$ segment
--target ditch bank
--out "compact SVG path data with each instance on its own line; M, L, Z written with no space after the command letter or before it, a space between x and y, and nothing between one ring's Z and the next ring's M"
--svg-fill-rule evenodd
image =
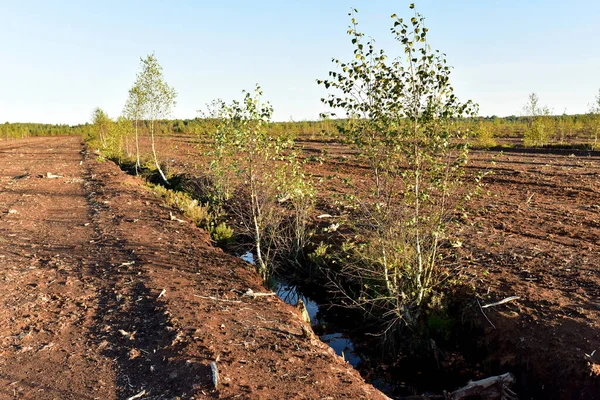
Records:
M488 371L480 367L486 350L473 344L481 336L482 330L470 323L462 326L442 326L441 333L430 339L416 338L415 342L421 342L421 348L413 347L406 355L380 346L381 342L378 334L372 334L380 328L365 320L356 312L336 302L326 288L327 279L323 276L319 280L301 273L279 269L279 273L272 278L268 286L281 300L298 310L305 307L307 316L306 325L311 327L320 341L326 344L348 365L354 367L367 381L387 395L397 399L410 398L415 395L428 394L426 398L437 398L435 394L463 388L469 380L489 376ZM195 216L199 213L190 209L189 205L202 207L203 193L197 193L191 188L202 188L206 183L201 179L193 183L194 177L176 176L169 178L173 188L184 188L183 192L166 188L160 184L160 177L144 171L145 179L152 184L151 189L169 204L189 216ZM242 250L252 247L243 243L231 244L227 247L231 254L245 261L254 270L254 257L251 251ZM184 222L170 211L169 218L174 221ZM236 221L227 220L233 227ZM134 169L124 168L131 174ZM299 299L304 304L299 309ZM497 368L498 374L505 372ZM449 321L440 321L444 325ZM202 216L207 211L201 211Z
M262 295L271 292L262 286L259 278L246 263L212 246L209 235L188 221L177 211L163 205L161 201L143 186L140 179L127 175L111 162L98 163L87 158L90 174L101 185L94 190L97 202L107 208L98 224L105 229L103 236L116 237L125 251L135 255L136 263L143 266L137 271L164 308L173 353L165 355L163 363L180 365L183 370L197 364L199 369L208 373L190 390L197 396L228 398L345 398L384 399L384 395L365 382L355 370L312 334L300 318L298 311L275 296ZM177 368L166 376L177 381L187 378Z
M111 162L99 162L85 150L79 137L54 137L0 143L0 159L4 166L0 182L0 204L4 211L0 217L0 398L41 399L72 398L81 399L180 398L189 399L234 398L248 399L311 398L386 399L383 394L364 382L358 373L313 335L306 335L298 312L275 296L251 296L246 293L268 293L248 264L213 247L207 233L188 222L171 219L170 213L183 217L166 206L142 185L141 180L127 175Z
M367 348L372 367L358 366L364 378L373 383L382 376L400 383L410 383L417 393L429 392L440 393L434 385L448 390L457 387L469 380L511 371L517 378L517 390L520 398L569 399L598 399L600 392L598 365L598 311L596 300L599 286L597 277L598 239L597 209L598 205L598 160L571 156L518 153L497 156L493 168L494 174L485 179L486 194L475 200L463 222L461 266L467 271L467 279L476 289L476 294L465 309L455 314L455 323L461 327L447 344L436 342L437 361L430 348L423 362L402 354L398 361L382 362L382 350L374 346L377 341L350 327L344 330L350 333L355 349ZM318 176L360 176L362 170L352 164L320 163L307 163L308 171ZM346 193L344 188L329 186L336 182L325 181L318 213L336 214L327 202L332 190ZM494 153L475 151L471 168L475 171L490 168L489 160ZM479 299L483 306L512 296L519 296L519 300L486 309L482 313L475 299ZM315 296L311 281L306 293L321 305L321 310L328 310L330 303L319 295ZM177 154L178 171L189 171L188 158ZM458 374L450 386L440 383L447 374ZM343 318L364 328L363 320L350 316Z

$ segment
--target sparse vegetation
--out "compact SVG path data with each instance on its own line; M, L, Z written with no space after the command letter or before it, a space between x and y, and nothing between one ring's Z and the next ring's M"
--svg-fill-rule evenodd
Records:
M539 103L539 99L536 93L531 93L528 98L528 101L523 109L524 114L527 118L527 129L524 134L524 142L525 146L543 146L549 143L551 135L549 114L550 116L550 109L546 106L541 106Z
M302 251L306 241L306 222L312 202L312 187L300 169L295 153L292 151L293 141L287 137L269 135L268 128L272 113L271 105L262 101L262 92L258 86L253 93L245 92L243 101L234 101L228 105L222 102L212 103L217 107L212 110L212 115L218 122L215 130L209 135L214 143L209 155L211 159L210 165L213 193L212 198L228 207L240 223L239 233L251 239L256 257L256 269L266 282L272 273L275 259L281 257L282 243L291 242L289 249L296 257ZM292 228L287 229L285 225L289 214L283 204L289 201L293 210Z
M312 90L323 90L319 120L280 120L259 86L233 101L214 100L198 118L170 119L177 97L154 53L140 58L139 69L116 102L95 85L103 78L122 84L120 73L132 67L110 61L127 46L65 59L70 65L85 59L97 64L76 72L91 75L104 68L110 77L90 76L86 93L102 103L93 109L84 97L75 99L88 122L77 126L6 122L0 125L0 156L6 169L0 178L2 290L3 383L13 397L64 395L69 398L228 397L243 395L284 399L298 392L310 397L376 398L357 376L345 374L343 364L314 343L318 335L377 385L389 389L385 376L403 380L390 396L404 399L430 389L432 374L441 381L433 393L507 367L521 380L520 398L584 397L596 394L600 375L597 296L600 247L598 164L600 152L600 90L586 109L569 98L556 103L578 108L583 114L570 114L561 105L556 113L534 92L510 106L517 116L478 116L477 104L457 99L447 55L432 49L426 19L410 4L407 18L392 14L389 41L377 42L362 31L356 8L349 12L348 42L353 46L312 89L303 87L308 69L294 61L321 53L305 34L289 47L299 58L279 53L283 47L259 47L268 36L258 34L236 41L243 51L223 51L216 65L209 52L222 46L222 17L209 27L215 44L199 50L201 61L170 59L187 104L219 87L215 82L188 80L191 73L216 81L216 71L229 73L221 89L227 94L261 67L252 57L259 54L290 77L273 96L285 95L301 106L292 112L317 116L305 95ZM34 108L38 99L19 98L24 81L31 85L30 96L52 87L53 101L41 113L59 122L81 115L76 106L68 115L55 108L72 83L59 75L72 70L64 64L34 63L36 56L80 54L53 46L41 52L28 46L45 40L10 46L4 73L9 78L7 110L20 102ZM100 37L106 46L121 43L106 36L124 25L141 40L155 40L167 55L189 54L188 30L197 14L190 14L178 42L162 40L163 30L143 35L150 23L184 16L170 2L163 15L129 15ZM498 96L489 106L507 112L498 94L516 84L506 78L482 42L464 43L481 63L466 69L458 63L463 78L495 74L485 96ZM41 35L14 35L21 25L10 16L19 5L6 8L11 38ZM273 374L272 356L287 361L284 373ZM512 54L528 63L540 56L513 50ZM559 91L545 83L533 89L556 96ZM18 59L31 64L19 78ZM294 311L277 301L275 295L298 308ZM81 135L33 140L31 136ZM209 363L213 380L201 379ZM238 64L249 66L240 72L225 69ZM499 396L517 398L504 386ZM77 383L63 391L65 377ZM68 353L74 362L55 363ZM484 31L464 26L474 36ZM435 398L458 397L448 391ZM65 36L53 31L50 42ZM590 70L572 67L571 75ZM32 51L12 55L13 48ZM583 52L574 47L570 59ZM112 162L133 176L124 176Z

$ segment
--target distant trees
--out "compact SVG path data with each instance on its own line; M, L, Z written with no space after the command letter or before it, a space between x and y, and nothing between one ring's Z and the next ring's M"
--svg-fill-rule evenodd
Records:
M176 120L174 123L173 128L176 133L184 133L186 128L186 127L185 123L181 120Z
M9 137L10 128L10 124L7 122L1 126L0 127L1 128L0 137L4 136L7 141Z
M84 136L88 135L90 126L89 124L78 125L72 126L61 124L24 123L12 123L6 122L1 124L0 125L0 139L6 140L11 139L20 139L28 137L48 136L69 135L80 135Z
M527 146L542 146L548 144L551 134L551 130L547 118L550 114L550 109L546 106L541 106L539 100L537 93L531 93L528 98L527 102L523 108L523 113L527 118L527 128L524 134L524 144Z

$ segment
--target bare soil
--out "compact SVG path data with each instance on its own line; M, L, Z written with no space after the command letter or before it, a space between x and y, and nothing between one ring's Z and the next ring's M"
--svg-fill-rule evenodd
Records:
M314 337L304 337L299 312L273 295L251 298L242 295L249 288L256 292L268 292L247 264L213 247L207 234L192 224L169 219L169 211L137 178L126 175L112 162L97 162L93 154L86 153L79 137L56 137L0 142L0 279L0 399L125 399L142 393L141 399L206 398L283 399L381 399L385 398L327 346ZM213 386L210 363L215 361L219 372L218 388Z
M518 391L523 398L600 399L600 153L517 149L506 149L504 153L480 151L472 152L469 169L473 175L483 169L493 172L484 179L483 194L475 199L460 218L461 265L470 285L474 286L482 306L512 296L519 296L518 300L482 310L474 300L471 309L462 316L464 326L472 326L472 347L479 352L472 365L465 365L464 357L473 357L471 348L444 349L448 352L441 355L439 371L429 371L438 377L459 369L468 368L480 377L511 371L517 376ZM348 149L341 145L304 142L306 154L315 156L315 161L307 165L312 174L325 182L326 196L342 197L354 190L345 183L351 181L357 187L367 179L364 168L353 163ZM326 146L329 156L318 162Z
M554 151L536 152L508 149L496 157L496 164L487 166L494 173L486 179L486 194L476 201L464 222L463 238L465 262L476 270L475 283L481 296L492 302L510 296L520 296L518 300L484 310L494 327L484 321L485 335L482 340L489 353L486 362L495 367L511 369L516 372L522 390L539 398L600 399L600 313L600 153ZM473 168L483 168L492 154L484 152L475 152Z
M471 172L487 170L494 172L485 178L483 194L475 199L460 219L462 267L470 285L474 285L480 305L484 305L512 296L520 298L501 305L480 309L474 297L461 322L472 329L470 353L477 352L477 364L468 367L481 376L511 371L517 376L518 390L522 398L600 399L600 153L572 150L508 148L502 153L495 151L473 151L469 168ZM351 151L343 145L303 139L300 143L308 160L307 169L321 182L317 213L328 212L335 216L339 211L332 201L359 190L367 178L364 168L352 161ZM180 136L163 140L162 147L170 165L176 172L201 173L204 167L195 138ZM450 349L440 357L440 368L429 378L433 381L457 368L465 368L463 349ZM405 377L395 377L401 382Z

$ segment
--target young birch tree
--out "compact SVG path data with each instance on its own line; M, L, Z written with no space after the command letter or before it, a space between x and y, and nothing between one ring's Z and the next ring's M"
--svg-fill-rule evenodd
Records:
M111 121L107 114L101 109L98 106L93 112L92 117L92 121L96 136L97 136L103 149L106 148L110 127Z
M214 142L210 166L216 190L216 198L229 203L241 221L240 233L252 239L254 250L256 254L256 269L265 282L272 273L275 258L281 255L283 247L287 252L299 254L306 241L306 223L309 211L314 201L314 193L310 180L304 176L292 148L293 141L279 136L275 137L269 133L268 127L273 110L269 103L261 101L262 92L257 85L254 93L244 92L244 99L227 105L220 101L212 104L215 108L211 114L219 120L217 127L210 135ZM293 217L291 222L292 228L287 228L287 222L290 212L282 203L289 203Z
M139 75L133 87L129 91L129 95L123 111L125 117L134 121L135 139L135 147L136 157L135 170L137 175L141 166L140 159L138 126L140 120L143 116L144 111L145 99L144 94L140 88Z
M348 32L355 48L352 60L345 62L333 59L338 69L329 73L329 79L317 81L333 91L323 102L330 107L343 110L349 119L342 133L357 151L360 162L366 164L370 171L371 193L359 194L356 206L359 214L355 227L359 239L351 239L344 244L345 257L343 271L344 277L360 287L360 294L350 296L354 304L369 313L377 309L390 324L402 323L414 326L419 320L422 309L440 299L440 286L447 276L440 252L441 243L449 238L448 221L459 200L467 152L463 135L455 126L457 119L474 115L475 108L472 102L460 103L455 95L449 79L451 70L442 53L430 49L426 42L428 29L424 25L424 18L417 13L408 21L393 15L391 32L400 45L403 55L390 61L383 50L377 50L373 40L365 40L364 34L359 32L354 9L350 14L351 22Z
M594 101L590 106L589 113L589 128L591 132L591 136L592 144L593 148L597 150L600 146L598 139L600 132L600 89Z
M160 66L154 53L141 59L142 71L138 74L136 82L134 86L134 96L139 96L142 103L143 114L150 123L150 136L153 159L156 167L165 183L169 184L168 180L163 171L158 160L157 155L155 141L155 135L157 128L157 121L168 117L176 103L175 99L177 95L174 89L167 84L164 80L161 66Z
M543 146L547 144L550 136L550 129L548 119L549 114L550 116L550 109L546 106L541 106L539 100L537 93L532 93L528 96L528 100L523 109L523 113L527 118L527 128L524 134L524 144L527 146Z

